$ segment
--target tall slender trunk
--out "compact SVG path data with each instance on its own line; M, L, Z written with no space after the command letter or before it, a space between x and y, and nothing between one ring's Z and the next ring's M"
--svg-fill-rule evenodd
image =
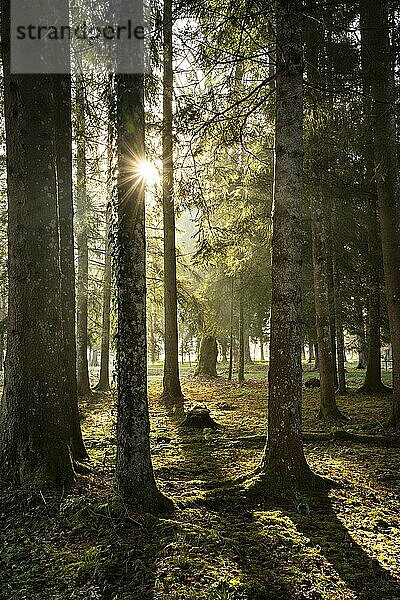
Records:
M381 253L379 248L380 240L377 216L377 202L375 190L371 190L371 195L368 200L369 248L369 280L368 303L368 355L365 379L363 385L358 391L362 393L374 394L387 393L392 390L383 384L381 372L381 336L380 332L381 322L381 294L380 289Z
M154 328L154 323L155 317L152 311L150 311L149 320L149 349L150 361L153 365L155 363L157 359L156 350L156 345L157 347Z
M258 320L258 332L260 348L260 360L261 362L265 362L265 342L263 328L263 318L260 316Z
M232 382L233 374L233 359L234 347L233 349L234 343L233 329L234 309L234 279L232 276L231 280L230 299L230 329L229 352L229 361L228 380Z
M326 234L324 226L323 204L321 197L312 202L312 230L315 302L318 351L318 363L320 375L320 408L319 415L321 419L333 420L341 418L342 416L336 405L335 390L335 380L333 366L330 320L330 310L326 250Z
M74 218L72 168L71 75L55 75L53 86L55 101L55 130L58 209L60 256L61 284L63 352L63 359L65 367L65 398L70 415L71 429L71 446L74 459L79 460L86 459L87 455L82 436L78 404L77 383L76 339L75 320L75 284L74 241Z
M251 364L252 360L250 346L249 318L247 310L244 310L243 332L244 338L244 360L245 364Z
M337 334L337 320L336 309L337 301L335 295L336 295L336 291L334 283L334 256L332 240L331 224L331 220L328 216L328 229L327 233L328 237L327 250L327 263L329 310L330 329L331 339L332 366L335 390L339 385L338 375L337 352L337 344L336 340Z
M103 299L102 330L101 347L100 370L99 382L96 387L96 391L109 391L110 387L109 379L110 357L110 317L112 284L112 267L111 260L110 237L110 208L107 206L106 215L105 255L103 282Z
M335 319L336 325L337 347L338 384L337 392L342 395L347 393L345 370L345 344L343 326L343 313L341 296L340 291L341 288L339 276L335 263L333 266L334 270L333 275L334 279L335 299Z
M219 338L220 347L221 355L221 363L222 363L226 364L228 361L227 353L228 347L227 340L224 336L223 338Z
M139 164L144 158L144 75L116 75L117 100L118 193L116 242L114 247L116 280L118 301L117 364L118 390L116 485L117 492L123 500L141 511L157 511L165 509L168 503L158 490L155 481L150 452L150 430L147 389L146 294L146 256L144 184L136 174L132 174L132 159Z
M312 172L315 182L315 190L311 198L313 266L315 307L318 350L318 362L321 383L320 392L320 418L334 420L343 417L337 407L335 398L336 378L335 362L333 354L332 327L334 320L334 312L330 263L331 255L328 256L330 216L328 220L325 206L326 200L323 195L322 170L323 166L317 153L320 132L316 130L311 141L312 148L311 155ZM306 40L305 49L308 68L307 77L309 84L314 84L317 89L321 84L321 77L319 65L320 57L323 46L323 36L320 29L316 3L312 2L310 9L312 17L308 19L306 30ZM313 116L317 129L319 105L323 98L318 96L314 99Z
M88 212L86 168L85 123L85 92L83 74L79 73L76 80L76 127L77 149L77 170L76 203L77 257L77 264L78 268L77 275L77 387L79 396L86 396L90 394L89 370L87 353L88 347Z
M364 155L366 167L366 173L365 180L367 187L368 243L368 282L369 286L368 295L368 356L366 373L364 383L358 391L362 393L373 394L388 393L392 390L382 383L381 366L381 293L380 289L381 281L381 274L383 270L382 259L382 248L379 229L378 214L378 203L376 185L374 181L374 146L373 133L370 126L370 116L372 112L372 104L370 84L366 76L364 68L369 59L369 52L363 44L361 52L363 71L363 100L364 122Z
M2 0L2 40L7 158L9 314L8 343L5 373L5 383L0 413L0 479L4 482L39 488L50 486L62 488L72 483L74 474L71 458L69 416L65 401L65 372L63 360L61 277L59 261L59 233L58 226L53 85L53 75L19 75L10 73L10 0Z
M163 134L162 138L163 152L163 206L164 228L164 299L165 321L165 355L163 385L163 396L172 400L182 400L183 396L179 377L178 354L177 294L176 268L175 216L174 201L174 173L173 150L173 25L172 0L164 0L163 29L164 42L163 47Z
M357 334L358 363L357 368L361 370L366 368L367 363L366 359L367 349L367 343L366 336L365 327L364 306L359 302L357 302L356 307L357 321L358 319L359 326Z
M308 363L311 364L314 360L315 358L314 347L312 342L310 342L308 346L309 350L309 352Z
M242 289L243 283L242 276L240 279L239 312L239 343L238 366L238 380L239 384L243 383L245 379L245 346L244 323L244 305L242 296L243 292Z
M393 352L393 393L391 423L395 428L400 428L400 218L396 136L394 113L393 81L388 24L388 4L386 0L360 0L362 41L365 48L363 69L372 94L375 168L383 257L386 291L388 306L390 333Z
M292 480L301 485L309 482L312 475L304 455L302 440L301 413L302 386L301 349L301 296L303 191L302 187L303 141L303 105L302 2L298 0L277 0L276 5L276 45L277 51L275 168L272 255L272 294L268 413L268 438L260 470L261 475L269 475L280 480Z

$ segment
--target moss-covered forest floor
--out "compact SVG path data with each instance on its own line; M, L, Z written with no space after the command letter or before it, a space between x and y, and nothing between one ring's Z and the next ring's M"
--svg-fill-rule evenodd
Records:
M183 383L187 406L205 403L220 426L216 432L188 432L179 427L181 415L159 401L160 385L156 380L149 385L154 467L160 488L177 502L176 513L159 519L135 515L129 508L112 504L112 483L115 446L113 395L95 396L83 404L83 427L91 462L91 473L80 477L73 491L57 499L44 492L32 495L3 493L0 498L0 600L82 599L127 600L168 599L174 600L375 599L400 599L400 451L393 436L388 446L369 439L362 443L336 439L320 441L319 434L335 432L334 425L317 421L318 390L304 390L304 431L318 434L306 446L307 458L315 471L339 483L328 493L316 496L292 492L287 499L253 497L243 488L242 493L226 485L243 475L251 474L260 459L266 426L266 384L256 368L254 377L241 387L221 379L213 381L185 379ZM349 419L341 428L358 434L386 436L385 425L390 409L390 397L368 397L355 394L354 389L337 403ZM363 375L354 373L351 382L354 386Z

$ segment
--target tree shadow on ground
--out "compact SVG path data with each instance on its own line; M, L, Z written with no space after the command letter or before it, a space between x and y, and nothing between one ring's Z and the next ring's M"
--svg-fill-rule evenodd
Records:
M315 600L326 596L326 575L323 569L333 569L328 576L331 585L335 586L335 579L361 600L394 600L400 597L400 582L374 558L353 540L347 529L337 516L328 492L305 496L288 494L288 498L260 497L249 496L238 487L225 490L217 490L211 493L204 505L222 515L220 537L236 540L236 545L225 550L228 554L236 549L233 557L241 567L245 578L250 582L245 598L252 600L295 598L303 597ZM316 571L322 569L322 588L318 589ZM319 564L318 552L325 564ZM299 596L299 589L304 590L304 595ZM306 537L299 540L298 533ZM307 559L307 548L311 552ZM291 522L294 526L294 531L290 526Z
M312 497L309 514L290 513L291 518L295 522L297 529L309 538L311 542L320 546L322 552L351 590L355 592L360 600L394 600L400 597L400 581L396 579L375 559L366 552L351 536L348 530L338 517L328 493Z

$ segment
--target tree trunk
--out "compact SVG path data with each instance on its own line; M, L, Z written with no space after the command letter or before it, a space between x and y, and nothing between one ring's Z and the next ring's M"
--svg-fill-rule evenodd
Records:
M221 351L221 363L227 364L226 363L228 362L228 358L227 354L228 350L228 346L226 338L220 338L219 340Z
M336 341L337 333L336 329L337 325L336 305L337 301L335 296L336 292L334 284L334 266L331 224L332 215L331 213L328 223L328 229L327 233L328 237L327 250L327 262L328 268L327 273L329 305L330 325L332 353L332 366L335 389L338 389L339 385L338 375L337 352L337 346ZM332 213L332 208L329 205L330 212Z
M310 364L315 360L315 356L313 343L309 343L309 347L308 345L309 350L309 354L308 363Z
M4 482L39 488L54 486L61 489L73 483L74 473L71 459L69 416L65 401L65 373L63 359L61 276L59 264L59 241L55 161L53 75L18 75L10 73L10 1L2 0L2 37L7 155L8 223L9 325L4 394L1 402L0 423L0 479Z
M7 311L4 293L2 284L0 290L0 372L3 372L4 348L5 348L6 321Z
M72 133L71 110L71 75L57 75L52 78L54 82L56 146L56 160L60 257L61 281L62 316L63 358L65 366L65 398L70 415L71 429L71 443L73 458L77 460L87 459L87 454L82 437L78 404L77 381L76 342L75 317L75 279L73 186L72 173Z
M77 173L76 204L77 240L78 254L77 263L78 267L77 278L77 387L79 396L90 396L89 370L87 353L88 345L88 215L86 169L85 126L85 93L83 76L81 72L77 77L76 84L76 127L77 149Z
M374 162L374 145L373 132L371 131L370 116L372 112L371 87L366 74L366 70L369 59L369 51L363 43L361 51L363 78L364 141L364 154L366 166L366 181L368 192L367 202L368 218L368 252L369 280L368 303L368 353L367 368L363 386L359 389L359 393L374 394L388 393L392 390L383 384L381 374L381 294L380 289L382 265L382 247L380 237L378 217L378 203L376 185L374 178L375 171Z
M298 0L277 0L276 8L277 53L275 171L272 255L272 296L268 415L268 438L260 470L262 475L285 481L290 480L302 485L309 482L312 476L303 452L301 417L302 382L301 349L301 272L303 202L302 195L303 132L302 3Z
M387 393L392 390L383 384L381 374L381 343L380 326L381 322L380 307L380 266L381 258L379 248L379 232L376 207L377 207L377 202L375 190L373 190L368 202L369 206L369 280L368 307L368 353L367 368L363 386L359 389L359 393L376 394Z
M250 341L249 326L248 317L246 313L246 311L244 311L244 323L243 327L244 343L244 360L245 364L250 364L253 362L252 360L250 348Z
M198 364L197 368L195 372L195 376L217 377L217 360L218 352L216 338L208 335L202 337L200 345Z
M318 344L316 340L313 344L314 350L315 362L314 369L315 371L319 371L319 367L318 348Z
M345 370L345 344L343 328L343 315L341 293L340 294L341 287L338 273L335 264L333 264L333 271L334 293L335 304L334 308L335 312L335 322L336 326L337 348L338 386L337 390L340 395L343 395L347 393Z
M366 48L364 65L365 77L371 90L373 102L373 120L375 167L375 177L377 189L386 291L388 306L390 333L393 352L393 394L391 424L397 428L400 428L400 217L396 138L393 91L394 87L388 25L388 5L386 0L360 0L362 41Z
M330 320L330 310L326 252L326 244L323 209L323 201L321 197L313 199L312 208L312 233L313 255L314 286L318 351L318 363L320 375L320 405L319 418L329 420L334 420L343 418L336 405L335 390L335 381L333 365Z
M154 328L154 323L155 317L151 310L149 317L149 349L150 361L153 365L157 360L157 347Z
M244 371L245 373L245 346L244 323L244 310L242 296L242 289L240 290L239 307L239 343L238 366L238 381L240 385L244 382L245 378Z
M332 304L332 294L327 249L329 241L328 221L325 209L326 200L323 196L322 167L319 157L315 152L318 147L319 138L318 127L318 112L320 99L317 95L313 108L313 115L316 131L311 142L313 148L311 157L312 171L315 181L315 190L311 198L313 266L315 307L318 350L318 363L320 374L320 418L330 420L338 419L342 417L336 405L335 392L336 388L331 324L334 308ZM314 19L308 19L306 31L306 40L305 49L308 68L307 77L308 83L317 87L321 85L319 63L323 39L320 29L320 24L315 3L312 3L311 12Z
M163 29L164 42L163 47L164 56L163 61L163 134L162 138L163 152L163 207L164 229L164 300L165 322L165 358L162 396L173 401L183 399L179 376L178 355L177 293L176 270L175 214L174 203L174 173L173 150L173 25L172 0L164 0Z
M154 512L165 509L168 504L157 488L154 476L150 452L150 430L147 389L146 298L146 261L144 184L138 173L132 173L132 159L138 165L144 158L144 75L116 75L117 87L118 207L115 253L115 265L118 303L117 360L118 394L116 484L118 495L137 510Z
M357 369L362 370L366 368L366 353L367 345L365 332L363 308L358 302L357 307L358 319L360 324L360 328L357 336L358 358L358 362Z
M265 358L264 345L265 342L263 328L263 320L260 316L258 325L259 333L260 354L260 360L261 362L265 362Z
M233 326L234 312L234 279L232 276L231 280L230 301L230 330L229 353L229 361L228 380L232 382L233 374L233 365L234 359L233 355L234 351L233 345L234 346Z
M107 207L106 216L105 256L103 283L103 304L102 327L101 353L100 366L100 372L99 381L96 387L97 391L105 392L110 390L109 376L110 348L110 321L112 270L110 244L109 238L110 228L110 209Z

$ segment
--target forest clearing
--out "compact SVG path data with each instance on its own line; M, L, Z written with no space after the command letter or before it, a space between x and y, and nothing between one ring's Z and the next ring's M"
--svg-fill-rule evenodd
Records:
M36 600L44 598L121 599L127 600L170 599L183 600L208 599L219 600L308 598L313 599L396 599L400 589L400 517L398 488L400 476L399 437L392 448L379 443L357 443L341 440L305 442L306 456L314 471L339 485L321 496L295 492L286 497L255 498L236 482L243 476L250 476L260 459L266 422L266 383L254 378L254 367L250 367L249 380L242 388L225 380L182 379L187 404L204 404L205 400L220 428L210 435L180 427L182 420L159 400L160 384L150 385L151 443L155 473L161 490L172 498L180 510L160 520L131 511L128 506L112 507L112 481L115 456L115 397L100 394L84 404L83 432L93 471L80 477L73 493L60 499L32 494L21 515L18 497L1 497L8 515L2 514L0 566L0 597ZM361 435L386 435L384 425L391 405L387 398L358 396L354 389L338 403L349 418L343 429ZM329 433L332 427L317 420L318 392L305 390L303 410L304 432ZM360 374L352 370L348 375L354 384Z

